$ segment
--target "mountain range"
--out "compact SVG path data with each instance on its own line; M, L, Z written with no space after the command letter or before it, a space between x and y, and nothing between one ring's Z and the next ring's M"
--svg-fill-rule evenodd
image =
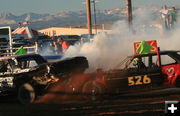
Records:
M56 26L63 26L78 25L82 25L87 24L87 15L86 10L82 10L80 11L60 11L59 13L51 15L52 14L43 14L31 13L27 13L17 16L11 13L0 13L0 26L11 26L13 30L14 29L18 27L19 22L23 22L27 21L31 23L29 26L32 28L37 29L42 29L51 27ZM116 9L102 10L96 10L96 23L99 24L109 22L113 22L119 20L126 20L127 18L126 11L127 13L126 8L114 8ZM152 12L156 13L157 14L159 12L160 8L156 6L150 6L152 7L137 8L133 8L133 16L137 16L136 14L143 12L149 9L150 8ZM92 17L91 15L92 20L92 24L94 24L94 14L92 11ZM177 7L180 8L180 6Z
M19 16L17 16L11 13L0 13L0 26L10 26L14 29L18 27L19 22L23 22L27 21L31 23L32 24L28 25L35 29L41 29L56 26L64 26L75 25L79 25L86 24L87 22L87 16L86 11L61 11L58 13L53 15L47 14L28 13L23 14ZM118 20L123 19L127 16L126 15L125 9L121 9L117 8L116 9L106 10L96 10L96 22L99 23L112 22ZM94 23L94 14L92 11L92 23Z

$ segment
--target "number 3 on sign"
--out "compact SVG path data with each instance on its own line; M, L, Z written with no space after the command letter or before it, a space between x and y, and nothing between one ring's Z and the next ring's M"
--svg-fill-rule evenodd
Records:
M128 77L128 85L131 86L138 85L147 84L151 83L151 78L150 78L146 75L142 76L138 76L132 77Z

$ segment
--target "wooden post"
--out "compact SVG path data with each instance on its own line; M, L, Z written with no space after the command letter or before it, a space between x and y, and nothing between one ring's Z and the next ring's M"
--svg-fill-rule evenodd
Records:
M88 34L91 35L92 34L92 30L91 17L91 9L90 0L87 0L87 15L88 29Z
M131 0L127 0L127 12L128 22L129 28L131 28L132 22L132 7Z

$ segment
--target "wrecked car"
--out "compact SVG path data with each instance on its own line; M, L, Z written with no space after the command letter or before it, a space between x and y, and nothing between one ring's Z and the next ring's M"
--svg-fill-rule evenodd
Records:
M147 92L147 93L152 90L159 90L174 87L179 87L180 85L180 51L161 51L159 52L160 60L160 65L158 65L157 57L157 53L140 54L131 56L128 57L119 64L119 68L114 69L106 71L100 70L94 73L86 75L85 81L78 85L82 85L81 86L78 91L75 87L71 91L76 90L81 93L90 94L90 96L89 97L94 99L94 96L103 95L112 95L117 94L115 95L135 94L141 92Z
M16 95L20 103L26 104L31 103L39 96L43 95L48 88L49 87L55 83L61 78L68 76L75 73L83 73L86 68L88 68L88 63L85 57L75 57L61 60L57 62L50 63L46 61L43 57L37 54L27 54L29 55L25 55L5 56L0 58L0 96L8 96L12 95L12 96Z

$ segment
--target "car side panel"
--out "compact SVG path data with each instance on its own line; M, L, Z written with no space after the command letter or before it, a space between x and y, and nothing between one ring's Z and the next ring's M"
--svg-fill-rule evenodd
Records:
M153 88L158 86L163 85L163 80L161 71L158 67L158 69L144 70L136 70L131 71L129 70L117 72L107 74L105 77L105 81L106 87L109 93L123 93L132 92L143 91L147 89L153 89Z
M9 91L13 91L15 87L14 81L13 83L14 78L11 74L10 72L5 72L7 73L1 73L0 76L0 97L3 93L4 95L4 92Z
M174 64L170 65L162 66L162 72L167 81L166 80L165 84L170 85L174 85L178 76L180 75L180 70L179 72L180 66L180 64Z

